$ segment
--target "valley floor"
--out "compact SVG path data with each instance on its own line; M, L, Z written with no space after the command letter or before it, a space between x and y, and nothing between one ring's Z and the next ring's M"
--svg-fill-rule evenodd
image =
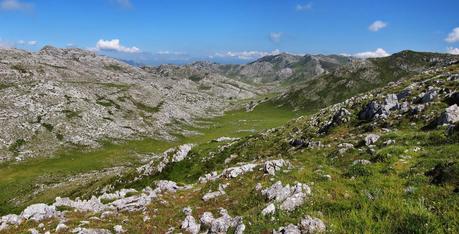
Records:
M153 139L138 140L121 143L114 143L107 140L101 149L92 150L76 149L66 150L52 157L32 159L22 162L11 163L0 165L0 215L21 211L27 205L39 202L52 202L56 196L69 196L73 197L89 195L99 186L103 185L113 177L123 173L126 169L134 167L153 154L159 154L170 148L189 143L198 144L204 143L220 137L243 137L268 128L277 127L298 115L289 109L276 107L267 103L259 105L252 113L244 110L226 112L223 116L210 119L199 120L196 125L187 127L188 130L193 131L198 134L186 136L178 135L178 141L161 141Z

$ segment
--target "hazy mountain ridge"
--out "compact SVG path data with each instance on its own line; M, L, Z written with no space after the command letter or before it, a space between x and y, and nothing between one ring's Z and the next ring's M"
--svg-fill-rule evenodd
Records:
M217 73L227 77L246 82L256 84L266 84L278 82L293 82L311 79L319 75L330 73L342 65L349 63L357 59L338 55L304 55L304 56L282 53L277 55L269 55L249 63L241 65L231 64L221 64L210 62L196 62L186 65L161 65L154 68L162 74L172 74L193 77L203 77L211 73Z

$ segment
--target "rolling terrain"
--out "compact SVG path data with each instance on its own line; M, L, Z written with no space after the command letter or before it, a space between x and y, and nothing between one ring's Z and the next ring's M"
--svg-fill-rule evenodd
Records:
M46 47L36 54L10 49L0 52L1 89L0 94L3 100L0 115L5 121L1 136L0 193L0 233L70 233L413 233L459 233L459 170L457 166L459 147L459 56L403 51L384 58L358 59L342 56L308 55L302 56L283 54L265 57L246 65L225 65L203 62L180 66L136 67L82 50Z

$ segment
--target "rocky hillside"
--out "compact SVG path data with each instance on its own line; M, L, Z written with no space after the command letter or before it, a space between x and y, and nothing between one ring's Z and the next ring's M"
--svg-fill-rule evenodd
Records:
M196 118L215 116L227 108L232 100L251 98L266 92L260 87L256 87L213 73L209 73L197 79L189 79L179 74L166 76L161 72L138 68L107 57L98 56L91 52L78 49L59 49L48 46L36 53L32 53L15 49L0 49L0 118L3 126L0 130L0 161L11 160L22 160L29 157L50 155L60 148L77 147L98 147L103 139L120 140L143 138L173 139L176 132L181 129L181 124L190 123Z
M192 79L199 79L209 74L216 73L234 79L254 84L263 84L277 82L289 83L308 80L320 75L329 73L335 70L342 65L349 63L355 59L348 57L336 55L309 55L301 56L283 53L276 55L266 56L248 64L240 65L233 65L204 62L196 62L189 65L180 66L170 65L162 65L155 68L159 73L166 75L170 74L183 76Z
M399 80L410 75L419 74L426 70L459 62L459 56L454 55L408 51L403 51L387 57L355 60L341 66L329 73L309 80L304 80L293 87L278 98L275 103L289 105L295 108L311 111L336 103L360 93L368 91L378 87L382 87L388 83Z
M30 205L20 213L1 217L0 229L2 233L15 233L28 231L34 233L233 233L459 233L458 211L459 171L459 66L448 60L422 59L411 64L409 68L402 65L409 63L409 51L391 57L408 56L403 59L395 59L394 65L386 59L385 65L405 67L399 73L412 73L380 87L327 107L313 114L295 119L281 127L270 129L241 139L225 137L197 145L188 144L167 150L161 155L152 157L149 162L117 177L82 198L55 198L53 203ZM368 75L366 79L374 80L382 77L380 71L372 67L375 77ZM378 59L360 62L375 64L382 61ZM431 68L425 70L425 64L438 63ZM413 64L422 64L417 71Z

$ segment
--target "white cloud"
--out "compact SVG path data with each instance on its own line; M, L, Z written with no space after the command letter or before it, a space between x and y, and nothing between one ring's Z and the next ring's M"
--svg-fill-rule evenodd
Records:
M17 43L17 44L22 45L26 45L33 46L37 45L38 42L34 40L27 41L23 40L19 40Z
M391 55L384 50L385 49L379 48L374 51L370 51L358 53L357 53L352 56L359 58L370 58L385 57Z
M120 44L120 40L119 39L105 40L101 39L97 42L95 50L97 51L101 50L110 51L115 51L127 53L136 53L140 52L140 49L134 46L135 47L126 47Z
M369 26L368 30L369 29L371 31L376 32L383 28L387 27L387 23L383 21L378 20L374 22Z
M444 40L450 43L458 42L459 40L459 27L456 27L456 29L455 27L451 33L450 32L447 38Z
M282 33L280 32L271 32L270 35L270 40L275 43L279 43L281 41Z
M459 48L448 47L447 49L447 53L457 55L459 55Z
M3 10L17 11L24 10L29 10L33 8L33 5L29 3L22 2L19 0L4 0L0 2L0 9Z
M296 10L299 11L306 11L312 9L312 3L310 2L311 3L303 4L297 4L296 6Z
M231 52L231 51L224 53L216 53L215 56L216 57L237 58L243 60L251 60L260 58L265 56L272 55L276 55L281 53L280 51L276 49L276 50L270 52L258 51L249 51Z

